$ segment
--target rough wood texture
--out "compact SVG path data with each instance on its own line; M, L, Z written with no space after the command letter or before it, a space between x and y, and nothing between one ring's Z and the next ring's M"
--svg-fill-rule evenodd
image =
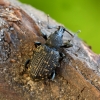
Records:
M56 28L48 29L47 16L42 12L38 10L27 5L22 4L15 0L0 0L0 100L100 100L100 55L98 55L92 52L87 45L76 36L75 35L73 39L66 31L64 34L64 41L71 40L71 44L72 42L74 46L68 49L63 49L62 51L66 56L61 63L61 67L56 71L57 73L55 79L55 81L51 81L45 84L44 81L34 82L27 73L22 74L23 72L25 63L27 59L32 58L33 50L35 49L34 44L33 42L37 40L45 44L45 40L44 40L41 35L41 31L49 35L56 30ZM58 26L59 24L50 18L49 20L49 24L51 27L54 26Z

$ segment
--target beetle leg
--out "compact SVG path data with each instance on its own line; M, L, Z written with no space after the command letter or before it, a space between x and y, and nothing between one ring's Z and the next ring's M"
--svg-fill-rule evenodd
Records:
M30 62L29 58L28 60L25 61L27 62L25 62L23 71L19 74L21 75L24 75L26 73L29 66L28 66Z
M39 46L40 45L42 44L39 42L34 42L35 47Z
M53 70L51 77L52 82L53 81L55 77L55 70Z
M30 63L30 59L28 59L25 63L25 69L28 69L28 64Z
M60 58L59 57L59 62L61 62L65 56L63 53L59 52Z
M70 40L67 41L69 42L63 43L65 44L59 47L63 48L61 47L68 48L73 46L70 42Z
M45 33L41 32L44 39L47 40L47 35Z
M63 53L59 52L59 54L61 58L65 57L65 55Z
M21 75L25 75L23 74L27 73L27 70L29 66L30 60L29 58L28 61L27 59L24 65L24 70L19 74Z

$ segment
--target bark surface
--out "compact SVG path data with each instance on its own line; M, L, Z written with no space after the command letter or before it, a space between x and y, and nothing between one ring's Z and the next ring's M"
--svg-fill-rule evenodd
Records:
M91 49L81 40L75 35L72 37L66 32L65 31L63 40L66 41L70 40L73 45L73 47L65 49L62 49L62 52L67 56L62 60L61 65L56 71L56 76L54 81L50 81L45 83L44 81L34 82L30 76L29 77L29 73L26 73L22 74L24 70L25 63L27 59L31 59L33 54L33 50L35 50L34 41L38 41L44 44L46 42L45 41L42 36L41 32L46 33L48 36L56 30L58 29L54 28L55 27L60 25L62 25L53 20L54 19L49 18L49 27L53 27L49 29L48 28L47 15L40 11L28 5L23 4L19 2L16 0L0 0L0 100L100 100L100 55L93 53Z

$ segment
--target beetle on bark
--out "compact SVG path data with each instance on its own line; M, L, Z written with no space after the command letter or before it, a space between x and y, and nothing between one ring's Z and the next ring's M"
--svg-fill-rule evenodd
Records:
M59 27L57 31L56 31L47 38L47 36L43 34L43 36L46 41L46 43L44 44L39 43L41 42L36 42L34 43L36 47L36 49L37 50L33 51L33 56L31 60L26 61L25 65L26 69L29 69L29 73L33 80L35 81L43 79L49 79L53 80L55 76L55 69L60 66L60 62L63 57L63 53L62 53L58 50L63 47L66 48L72 47L72 43L71 45L70 42L68 42L64 44L62 39L63 37L63 33L67 30L64 27L60 26ZM28 68L27 64L31 65ZM70 34L70 35L74 36L71 34Z

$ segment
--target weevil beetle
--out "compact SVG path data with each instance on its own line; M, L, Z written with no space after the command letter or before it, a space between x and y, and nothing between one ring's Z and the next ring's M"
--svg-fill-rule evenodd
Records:
M62 41L64 31L66 31L64 27L60 26L59 27L57 31L56 31L47 38L47 36L43 34L43 36L46 41L46 43L44 44L39 43L41 42L36 42L34 43L36 47L35 51L33 51L33 55L32 59L27 61L25 65L28 70L29 67L29 73L33 80L37 81L38 80L45 79L49 79L53 80L55 76L55 69L60 66L60 60L62 59L63 55L60 51L59 53L59 49L62 47L66 47L67 48L72 47L72 44L68 43L67 44L63 44L63 39ZM27 67L27 64L30 63L29 65L31 66Z

